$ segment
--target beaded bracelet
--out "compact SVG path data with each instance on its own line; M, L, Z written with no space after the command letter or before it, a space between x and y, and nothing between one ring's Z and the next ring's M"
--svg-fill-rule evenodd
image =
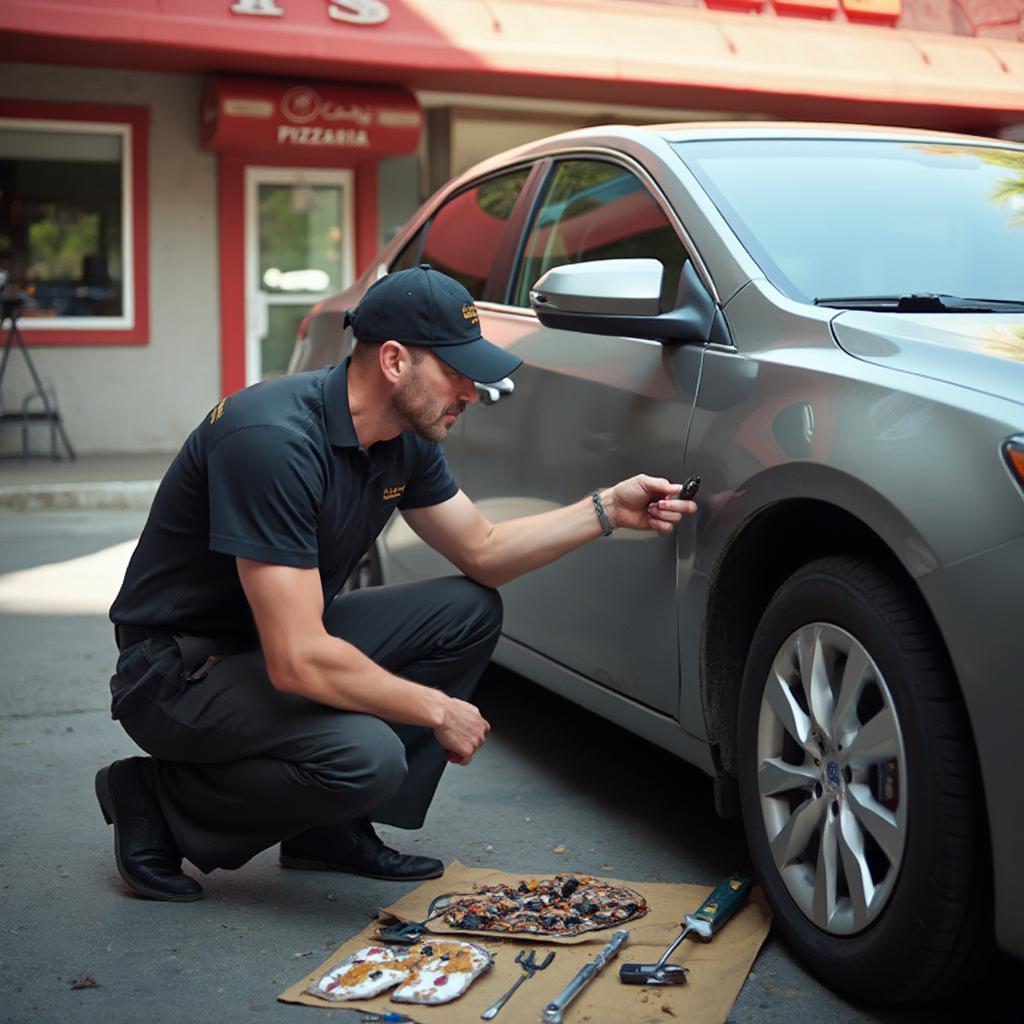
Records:
M595 510L596 514L605 537L610 536L615 528L608 515L601 500L599 490L596 490L591 493L591 497Z

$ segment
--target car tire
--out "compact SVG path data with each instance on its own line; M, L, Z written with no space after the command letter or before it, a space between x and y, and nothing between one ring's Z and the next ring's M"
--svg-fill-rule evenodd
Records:
M886 1005L937 998L961 989L983 968L992 945L990 878L984 811L968 724L945 649L917 595L872 563L850 557L831 557L807 564L775 592L755 632L743 678L738 725L738 768L741 809L753 864L772 906L779 931L802 960L827 984L857 999Z
M343 594L357 590L380 585L383 581L380 559L376 546L372 546L362 557L345 581L339 593Z

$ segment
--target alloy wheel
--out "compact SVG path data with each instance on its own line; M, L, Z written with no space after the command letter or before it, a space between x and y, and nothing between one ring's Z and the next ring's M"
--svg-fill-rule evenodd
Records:
M802 626L788 637L776 654L762 693L758 722L756 760L760 808L771 855L791 897L810 921L827 933L847 936L864 930L878 917L895 888L906 844L908 803L906 757L900 722L889 686L868 651L853 635L832 624L817 622Z

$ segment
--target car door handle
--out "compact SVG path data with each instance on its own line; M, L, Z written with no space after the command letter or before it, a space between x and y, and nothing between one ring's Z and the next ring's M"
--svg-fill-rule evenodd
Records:
M497 403L502 396L511 394L514 390L514 382L507 377L495 382L487 384L474 382L479 398L483 404L490 405Z

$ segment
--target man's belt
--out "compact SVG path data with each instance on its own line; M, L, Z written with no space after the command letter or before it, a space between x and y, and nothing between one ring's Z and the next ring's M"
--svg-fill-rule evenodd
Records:
M150 626L142 626L127 624L115 624L114 629L114 639L120 652L135 644L154 638L168 638L174 635L174 630L168 627Z

